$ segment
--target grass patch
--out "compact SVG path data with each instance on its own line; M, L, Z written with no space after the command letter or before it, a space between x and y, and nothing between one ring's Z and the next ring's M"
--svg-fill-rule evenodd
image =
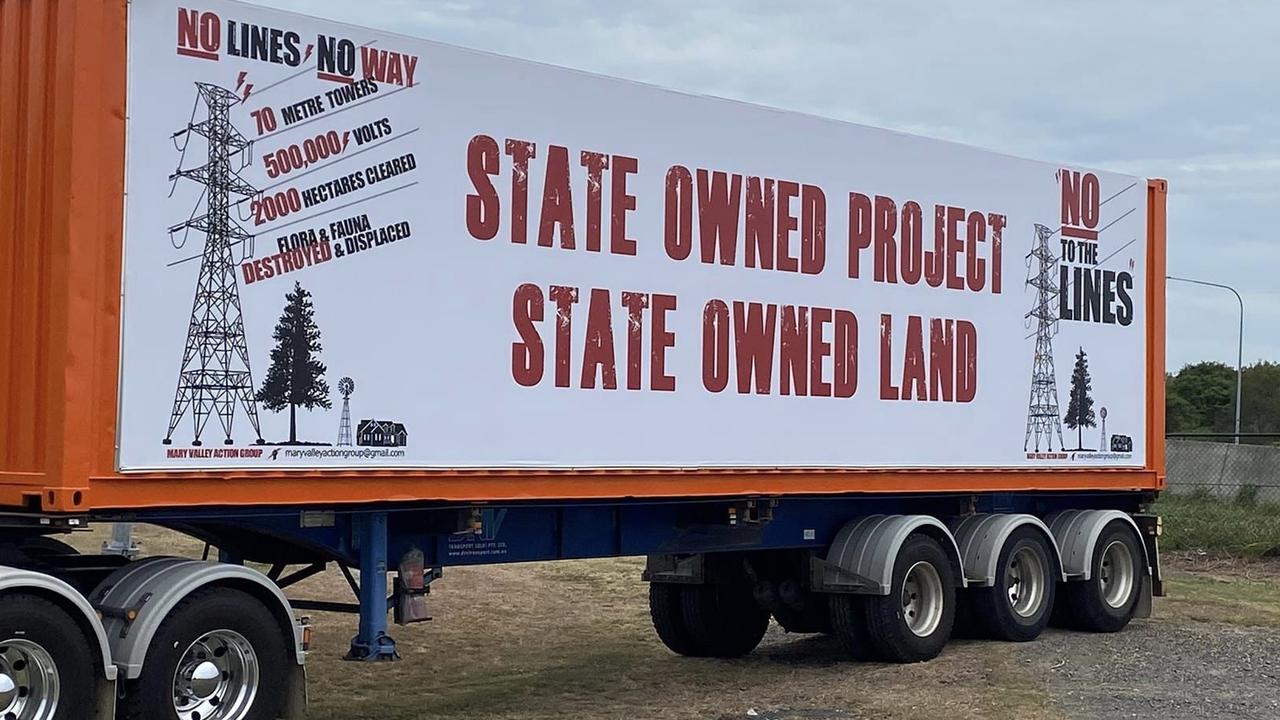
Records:
M1156 616L1205 622L1219 622L1243 626L1280 628L1280 582L1273 580L1248 580L1237 577L1218 577L1211 575L1178 573L1168 578L1168 597L1162 601Z
M1255 495L1239 498L1244 502L1221 499L1206 495L1179 495L1165 494L1153 507L1163 518L1162 549L1173 551L1191 550L1254 557L1280 552L1280 505L1257 502Z

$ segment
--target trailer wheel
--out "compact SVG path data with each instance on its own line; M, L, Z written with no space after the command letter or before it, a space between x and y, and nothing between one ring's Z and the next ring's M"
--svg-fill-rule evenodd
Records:
M1112 522L1100 535L1094 549L1090 580L1067 583L1064 588L1073 626L1078 629L1095 632L1116 632L1124 628L1133 617L1140 596L1145 574L1142 570L1143 552L1130 528L1118 522Z
M976 588L970 591L976 620L987 635L999 639L1018 642L1029 641L1039 636L1049 621L1053 609L1056 584L1052 551L1043 535L1032 527L1022 526L1009 536L1000 551L994 585L986 588Z
M181 601L163 621L149 648L140 678L126 690L125 720L276 720L284 702L290 657L281 626L263 604L251 595L231 588L215 587L199 590Z
M92 658L95 654L73 618L56 605L42 598L27 594L9 594L0 599L0 718L20 718L24 720L71 720L82 716L83 709L93 706L95 668Z
M697 646L684 622L683 613L683 586L676 584L651 582L649 586L649 602L652 624L659 637L668 648L679 655L690 656L698 656Z
M723 658L739 657L750 653L759 643L768 628L770 613L758 605L749 586L742 584L702 585L684 587L682 593L683 620L693 642L696 655Z
M1061 629L1074 629L1074 618L1069 606L1070 600L1067 589L1070 583L1058 582L1056 595L1049 622L1050 626Z
M978 620L975 595L976 589L956 589L956 612L951 635L951 639L967 639L972 640L987 639L988 635L982 623Z
M804 634L828 634L832 633L828 608L824 605L814 609L806 608L803 612L790 608L783 608L773 612L772 617L787 633Z
M883 659L895 662L916 662L936 657L945 645L953 627L955 612L955 579L951 562L940 544L929 536L916 534L909 537L900 549L895 560L891 589L887 596L866 596L868 632L873 647Z
M47 536L36 536L24 540L20 545L20 550L30 556L72 556L80 554L77 549L63 541Z
M844 651L854 660L865 661L879 659L879 655L872 643L868 631L868 619L866 611L866 596L850 594L831 594L828 598L830 622L832 633L838 640Z

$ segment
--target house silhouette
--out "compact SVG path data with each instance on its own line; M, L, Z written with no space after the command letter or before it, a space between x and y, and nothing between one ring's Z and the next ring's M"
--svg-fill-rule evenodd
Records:
M400 422L371 419L364 419L358 424L356 441L359 446L390 447L401 447L407 445L407 431L404 425Z

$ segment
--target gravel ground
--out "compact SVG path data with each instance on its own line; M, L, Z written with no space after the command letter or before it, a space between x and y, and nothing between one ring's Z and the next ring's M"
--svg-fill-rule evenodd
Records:
M1280 630L1266 627L1236 627L1225 624L1195 623L1185 624L1158 618L1137 622L1120 634L1099 636L1054 631L1018 650L1028 664L1048 673L1050 706L1065 716L1103 720L1126 718L1280 718Z
M1136 622L1119 634L1093 635L1050 629L1038 641L1015 645L955 640L941 658L922 666L849 665L849 673L877 686L885 673L913 705L924 710L933 708L935 689L915 683L906 691L915 667L943 678L941 685L960 697L1015 684L1044 691L1042 702L1002 704L997 697L988 708L969 705L950 717L1016 717L1087 718L1094 720L1194 718L1204 720L1221 718L1280 719L1280 630L1268 627L1238 627L1223 623L1185 623L1177 620L1153 619ZM719 716L721 720L816 720L883 717L865 708L811 707L753 707L744 712ZM775 646L761 649L767 654L786 653L785 645L810 644L803 652L813 658L827 654L822 640L798 640L781 636ZM1000 665L1004 679L991 688L985 673ZM963 665L977 673L965 673Z

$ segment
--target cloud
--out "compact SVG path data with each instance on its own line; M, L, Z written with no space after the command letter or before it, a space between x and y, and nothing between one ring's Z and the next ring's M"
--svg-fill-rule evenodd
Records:
M425 38L645 82L953 140L1029 157L1108 169L1170 180L1169 272L1235 285L1246 299L1246 358L1280 359L1280 340L1272 330L1280 318L1280 295L1271 268L1280 265L1280 250L1269 218L1280 189L1280 94L1273 91L1280 53L1273 31L1280 26L1280 5L1269 3L1208 4L1181 0L1152 4L1094 0L1049 4L999 0L959 3L931 0L912 3L821 1L785 4L752 0L622 2L461 0L428 3L417 0L265 0L269 5ZM1207 358L1235 361L1234 297L1202 301L1194 294L1213 290L1169 286L1169 367Z

